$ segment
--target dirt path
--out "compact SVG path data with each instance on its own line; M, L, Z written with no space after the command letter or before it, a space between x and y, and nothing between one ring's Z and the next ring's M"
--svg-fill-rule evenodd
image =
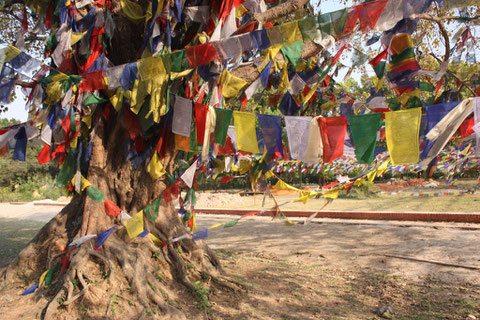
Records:
M210 306L204 309L192 307L187 313L191 319L376 319L373 309L385 305L391 305L397 319L465 319L469 314L480 318L480 271L449 267L385 257L384 254L396 254L453 263L480 266L480 255L479 251L480 235L479 225L440 223L431 224L419 223L360 221L346 221L330 219L316 219L308 225L287 226L283 221L273 220L269 217L247 217L231 228L210 228L207 243L216 250L228 275L248 291L229 290L213 286L209 294ZM44 221L58 212L60 207L0 204L0 217L32 219ZM239 217L198 214L197 220L198 230ZM0 298L0 309L4 298ZM300 222L306 219L293 219Z

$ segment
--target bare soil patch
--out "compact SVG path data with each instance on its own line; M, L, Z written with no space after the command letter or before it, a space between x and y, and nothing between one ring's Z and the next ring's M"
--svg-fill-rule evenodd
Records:
M196 282L197 292L181 290L169 298L169 303L183 309L188 319L381 319L374 311L378 307L391 308L393 314L385 315L395 319L465 319L469 316L480 318L480 271L449 267L385 257L387 253L460 264L480 266L479 244L480 240L480 226L467 224L437 223L433 224L409 222L346 221L331 219L316 219L308 225L287 226L282 220L273 220L269 217L250 217L242 220L233 228L211 228L206 242L214 249L221 260L230 282L219 281L206 275ZM38 319L45 301L40 293L22 298L38 301L38 308L26 310L22 305L12 304L13 298L32 283L26 283L23 288L1 295L0 300L1 319ZM77 311L78 319L124 319L121 308L117 306L122 297L110 297L115 313L110 312L100 315L87 304ZM236 194L224 198L224 193L199 196L199 202L203 203L202 196L213 202L221 198L224 206L235 207L251 200L259 208L263 197L242 197ZM197 215L198 230L238 218L230 216ZM0 259L4 262L29 241L24 233L18 233L18 239L11 229L5 227L10 233L5 236L16 246ZM32 213L26 205L22 210L17 205L15 213L16 218L31 217ZM60 207L45 207L41 206L42 219L59 211ZM15 220L15 228L31 232L37 226L27 221L25 226L18 225L22 220ZM7 213L13 206L0 205L0 212ZM155 314L147 311L146 318L156 318Z

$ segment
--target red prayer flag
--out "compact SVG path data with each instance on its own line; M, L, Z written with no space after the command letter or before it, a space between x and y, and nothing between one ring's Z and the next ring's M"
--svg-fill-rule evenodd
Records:
M374 28L387 3L387 0L378 0L380 1L375 1L362 4L359 5L360 12L359 16L360 26L361 31L365 32L370 30Z
M8 154L8 144L5 144L4 146L0 148L0 157L5 155Z
M199 144L203 144L204 140L205 127L206 123L206 119L209 108L209 107L200 103L196 102L195 101L194 111L196 123L197 143Z
M177 198L178 198L180 182L180 180L177 180L177 181L163 192L163 195L166 203L168 203Z
M112 201L108 199L106 199L104 203L104 207L107 214L111 216L116 217L119 215L122 210Z
M168 128L164 127L161 130L159 139L157 143L156 149L159 156L162 160L164 158L168 150L168 141L170 136L170 132L171 132Z
M228 183L232 178L233 180L234 176L224 176L226 177L221 177L223 178L219 179L219 182L226 183Z
M337 53L334 57L332 61L332 65L336 64L336 63L339 59L341 55L347 46L347 43L345 43L342 47Z
M461 134L460 138L462 139L474 133L473 127L475 123L474 121L474 117L472 117L468 119L465 119L462 123L459 128Z
M228 155L235 154L235 150L232 142L229 136L227 136L226 142L224 146L219 145L221 144L213 143L213 148L216 152L214 153L218 156L223 155Z
M368 62L372 65L376 65L375 66L379 64L381 60L385 60L387 58L388 54L388 49L385 49L384 51L379 54L371 60Z
M346 134L347 121L345 116L340 117L322 117L318 119L319 127L322 140L323 144L323 162L328 163L342 156L343 154L345 134Z
M188 60L192 68L207 64L212 61L219 60L218 56L215 49L210 42L194 46L186 46L185 48Z
M93 72L89 73L82 76L82 80L79 86L79 90L80 92L89 91L93 91L107 88L107 86L104 79L104 70L100 70Z
M347 35L353 32L354 29L357 23L360 13L358 6L355 6L350 8L348 12L347 17L342 34L343 35ZM340 38L340 35L337 35L338 38Z
M43 164L47 163L51 160L51 156L50 151L51 150L50 145L47 144L46 143L40 152L37 157L39 164Z
M254 212L250 212L245 214L241 216L241 218L245 218L246 217L255 215L259 213L261 211L252 211Z
M141 129L139 120L137 116L128 108L123 108L124 114L124 122L127 128L127 130L131 139L133 140L137 137L141 135Z

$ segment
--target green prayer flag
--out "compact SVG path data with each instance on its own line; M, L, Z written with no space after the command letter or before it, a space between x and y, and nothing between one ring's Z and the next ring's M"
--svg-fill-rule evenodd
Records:
M195 207L196 203L196 199L195 192L194 188L190 188L187 192L186 196L185 197L185 201L190 201L192 207ZM198 178L201 179L201 177Z
M94 186L90 186L87 190L87 195L96 202L98 203L102 202L105 198L103 194Z
M173 72L181 72L181 71L189 69L190 67L187 57L185 49L180 50L169 53L161 55L167 74Z
M309 17L298 21L298 25L303 37L304 41L314 40L318 38L318 33L317 28L318 30L317 22L315 17Z
M214 142L223 146L225 145L226 141L228 128L231 122L231 120L233 116L233 111L231 110L225 109L215 108L216 118L215 131L214 129L213 140Z
M415 58L415 55L414 50L412 47L408 47L400 53L399 54L391 55L390 58L390 63L394 65L400 64L402 62L406 60L411 58Z
M405 109L409 109L422 107L422 103L419 97L415 96L411 96L405 105Z
M330 13L332 25L333 25L335 34L338 35L342 35L347 20L348 12L348 8L338 10Z
M64 162L56 179L56 183L57 187L62 187L69 183L75 174L76 172L76 163L74 154L76 149L71 148L68 153L66 158Z
M44 281L45 285L49 285L51 283L52 279L52 278L55 273L59 268L60 266L60 262L58 262L50 269L49 270L46 276Z
M96 94L90 94L87 98L82 101L82 105L85 106L87 106L107 102L110 100L94 95Z
M381 60L377 65L372 65L373 68L378 79L382 79L385 74L386 66L386 61Z
M381 113L369 113L371 114L350 115L349 120L350 129L354 143L356 159L359 163L366 164L371 164L373 160L376 143L377 132L381 124Z
M160 207L161 196L160 196L157 198L143 209L143 211L147 218L148 218L153 224L158 216L159 207Z
M240 219L236 219L236 220L229 221L224 224L224 228L227 228L232 227L236 225Z
M332 35L332 28L331 17L329 13L325 13L327 14L322 14L317 16L317 18L318 26L322 33L322 37L324 35Z
M386 100L386 101L390 110L393 111L397 111L401 109L401 105L400 101L396 98L390 98Z
M286 56L291 63L292 65L296 66L297 62L301 55L303 46L303 42L298 41L286 46L282 47L281 50L285 57Z
M432 92L435 91L435 86L433 84L426 82L420 82L419 87L420 91Z

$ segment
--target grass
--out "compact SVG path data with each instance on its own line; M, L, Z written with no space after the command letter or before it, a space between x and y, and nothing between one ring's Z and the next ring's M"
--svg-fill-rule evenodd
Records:
M45 223L36 221L0 218L0 243L2 244L0 247L0 267L6 264L18 254L35 235L38 231Z

